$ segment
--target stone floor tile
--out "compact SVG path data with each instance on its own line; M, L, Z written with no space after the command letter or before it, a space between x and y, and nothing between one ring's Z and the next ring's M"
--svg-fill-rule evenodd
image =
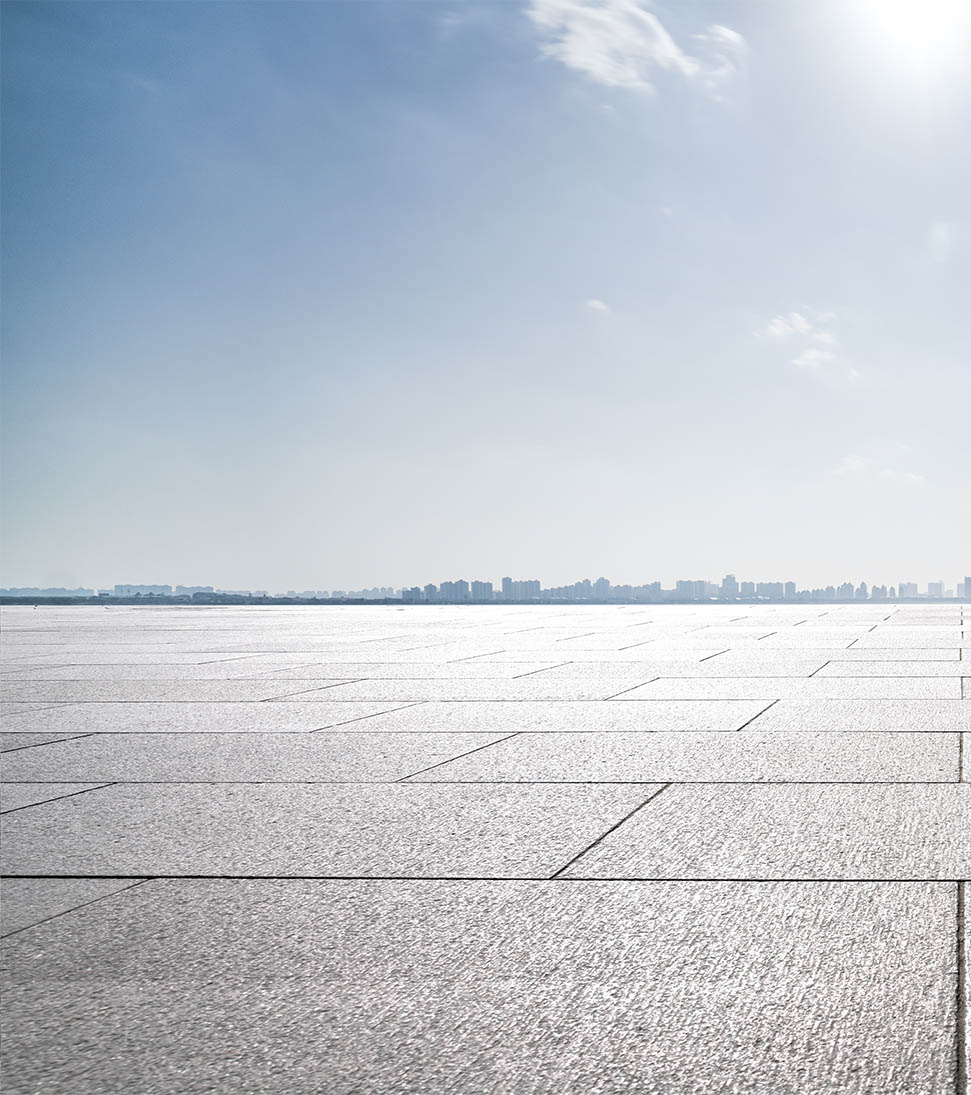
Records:
M339 685L330 690L334 699L408 702L433 701L504 701L575 700L579 701L602 700L640 685L651 678L636 674L566 680L546 679L543 673L517 679L431 680L365 680ZM293 696L291 701L302 702L301 696Z
M414 777L418 782L606 782L621 781L666 782L876 782L893 781L914 782L957 781L959 762L959 734L925 734L759 733L752 729L738 734L642 733L570 733L522 734ZM25 771L33 770L28 756Z
M6 813L72 796L104 786L106 781L84 782L75 781L67 782L53 782L49 781L33 782L5 782L0 785L0 813Z
M831 661L818 670L816 677L821 678L870 677L874 678L949 677L959 677L969 672L969 665L963 661L953 660L949 661L857 661L850 662Z
M394 701L319 701L300 703L271 702L153 703L80 703L30 715L17 716L7 721L9 731L78 733L147 732L307 732L367 717L405 705Z
M310 876L534 877L550 874L619 821L656 789L650 785L580 786L415 785L395 784L272 784L250 785L199 784L113 785L91 794L4 816L2 849L4 873L66 875L185 875Z
M48 744L53 744L60 741L70 740L83 735L72 733L13 733L1 732L0 737L0 753L8 752Z
M554 732L592 731L665 731L728 732L738 730L768 707L769 701L626 701L620 699L600 702L568 701L532 702L427 702L386 713L356 725L361 729L393 731Z
M779 699L788 698L822 700L835 699L961 699L960 680L934 677L880 678L858 677L824 678L817 676L810 678L724 678L712 679L662 678L633 689L624 695L626 699Z
M204 681L160 681L156 680L19 682L2 684L2 695L16 701L47 701L48 706L58 703L89 702L105 703L169 702L259 701L298 695L314 687L320 691L354 678L348 677L343 680L322 680L315 682L294 682L277 679Z
M150 1090L154 1092L258 1091L267 1095L318 1095L323 1076L329 1093L380 1092L390 1095L500 1095L511 1092L566 1095L709 1095L713 1092L794 1095L954 1095L956 889L952 884L444 882L150 881L16 935L4 943L7 1095Z
M123 892L137 883L139 879L33 879L5 878L0 885L0 935L7 936L84 906L108 896Z
M92 780L103 782L329 782L394 781L501 740L504 735L492 733L348 733L337 730L308 734L277 733L135 734L93 735L62 743L57 749L25 749L4 759L4 778L9 781Z
M791 699L783 699L766 708L751 725L752 730L785 732L826 731L840 731L849 733L901 731L916 732L952 732L971 731L971 705L961 700L826 700L814 702Z
M671 785L568 869L570 878L829 879L957 880L971 873L971 788L966 784L937 784L834 785L830 784L717 784Z

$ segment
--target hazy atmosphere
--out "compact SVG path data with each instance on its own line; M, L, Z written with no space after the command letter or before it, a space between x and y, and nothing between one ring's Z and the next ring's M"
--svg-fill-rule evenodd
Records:
M393 3L4 4L4 585L203 581L249 588L350 587L517 573L559 583L604 573L615 581L719 577L727 571L812 583L966 575L971 538L969 340L971 144L971 6L960 1L640 4L633 2Z

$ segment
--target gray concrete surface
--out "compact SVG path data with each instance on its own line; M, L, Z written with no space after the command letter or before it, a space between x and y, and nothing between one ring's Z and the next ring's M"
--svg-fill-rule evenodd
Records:
M11 608L3 610L2 732L3 1091L16 1094L120 1092L537 1093L968 1095L967 880L971 874L971 640L966 606L826 606Z

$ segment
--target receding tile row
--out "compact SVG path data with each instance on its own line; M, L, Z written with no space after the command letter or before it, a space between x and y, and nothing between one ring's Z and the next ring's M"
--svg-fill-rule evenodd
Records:
M313 734L208 733L91 735L63 741L48 748L23 748L5 757L4 779L15 782L206 782L393 781L412 776L423 781L528 782L930 782L959 780L960 735L955 733L756 732L734 733L585 731L530 733L324 731Z
M971 786L967 784L514 784L264 784L116 784L6 814L3 818L3 873L15 875L144 875L498 877L544 877L566 869L571 876L595 878L824 879L958 879L971 876Z

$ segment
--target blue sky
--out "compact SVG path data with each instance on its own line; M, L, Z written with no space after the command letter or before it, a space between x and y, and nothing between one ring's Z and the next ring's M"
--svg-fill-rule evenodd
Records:
M971 16L964 0L650 4L629 0L526 0L505 3L353 2L330 3L4 3L4 584L208 583L233 588L341 588L511 574L556 583L604 573L615 582L722 576L819 582L959 579L971 569L970 341L967 300L971 299Z

